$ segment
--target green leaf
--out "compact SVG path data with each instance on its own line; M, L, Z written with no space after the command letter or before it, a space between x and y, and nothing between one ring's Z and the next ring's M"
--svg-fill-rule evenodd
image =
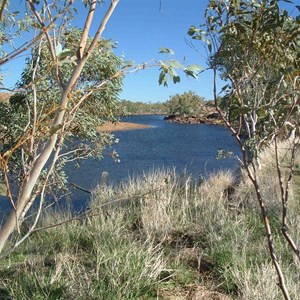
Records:
M204 70L201 66L196 64L193 64L188 66L187 65L186 70L194 71L197 71Z
M191 26L190 27L187 33L188 35L193 36L197 31L197 27L193 25Z
M170 68L167 70L167 72L172 79L174 78L172 77L178 76L177 72L174 70L176 69Z
M71 57L69 56L74 56L74 51L71 51L70 49L66 49L62 51L58 54L57 54L61 60L62 60L68 57L68 56Z
M173 83L175 84L180 82L180 77L178 76L174 76L173 79Z
M181 63L176 60L170 60L169 63L169 65L173 68L183 69L184 67Z
M212 51L212 45L210 40L205 41L207 42L209 52L211 53Z
M59 125L53 126L50 130L50 134L53 135L54 134L62 128L62 126L60 123Z
M58 57L63 51L62 48L62 46L58 41L58 43L55 48L55 53Z
M186 75L192 77L196 79L198 78L197 73L195 73L195 72L188 69L185 69L184 72Z
M75 56L71 56L73 57L68 56L62 60L61 59L58 63L59 66L61 66L65 63L70 64L77 65L77 61L76 63L77 57Z
M131 60L127 61L124 61L123 64L122 68L131 67L134 65L134 61L129 61Z
M195 34L192 38L196 40L204 40L203 36L199 34L196 35Z
M159 74L159 78L158 82L159 80L159 85L160 85L164 84L162 85L167 86L167 79L165 71L161 71L160 76Z
M160 49L159 53L166 53L172 55L176 54L175 53L173 50L166 48L160 48Z
M205 26L205 24L203 24L198 27L194 26L195 25L190 26L189 30L188 30L187 34L191 36L195 35L197 33L199 35L206 34L206 32L202 29L198 28L201 27Z

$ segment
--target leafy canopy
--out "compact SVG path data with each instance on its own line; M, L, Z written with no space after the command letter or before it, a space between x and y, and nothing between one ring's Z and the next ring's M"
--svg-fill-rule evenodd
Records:
M298 125L300 107L299 98L300 52L300 18L291 16L285 11L280 9L276 0L252 1L248 0L232 1L219 1L211 0L205 14L207 23L202 27L191 26L188 33L193 39L204 41L210 54L209 63L210 67L218 72L223 80L228 81L221 91L221 98L222 107L227 110L226 121L235 123L238 135L242 132L247 135L246 145L256 157L258 151L276 136L281 133L287 121L299 132L299 123Z
M22 91L13 95L10 100L10 105L0 105L0 125L7 130L1 134L1 147L4 151L10 149L28 132L29 135L35 127L35 147L30 146L29 142L24 144L14 152L10 161L11 169L20 180L22 156L27 160L45 143L54 130L58 130L62 127L53 128L49 126L59 105L61 88L54 76L55 69L47 43L45 39L41 39L39 43L33 48L31 58L27 59L26 66L18 83L18 89ZM122 87L122 75L114 78L101 88L96 88L106 79L115 76L119 71L123 61L112 52L114 45L109 41L101 39L84 67L77 81L69 101L66 116L65 134L68 138L68 147L74 150L72 157L66 157L60 164L71 158L85 158L92 155L100 158L105 144L112 142L112 136L100 132L98 128L105 121L115 121L115 113L117 109L118 94ZM66 85L77 62L76 53L82 31L77 28L69 28L57 43L56 52L60 69L60 80L62 85ZM88 101L80 102L83 96L88 94L92 92L88 97ZM78 143L77 138L81 138L81 143Z
M190 91L182 94L177 94L173 96L172 95L168 101L167 100L166 106L168 107L169 113L173 115L177 114L182 115L196 114L201 111L201 109L204 104L204 98L201 97L195 94L195 92Z

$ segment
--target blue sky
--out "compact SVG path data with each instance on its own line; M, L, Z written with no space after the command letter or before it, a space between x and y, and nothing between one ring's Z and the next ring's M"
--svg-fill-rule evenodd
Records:
M203 16L207 1L191 0L180 1L178 0L134 0L123 1L121 0L104 36L110 37L114 40L118 41L118 50L125 55L126 59L133 60L138 63L155 59L164 59L168 57L158 53L160 47L171 48L175 53L174 57L180 61L186 60L184 64L199 64L205 67L205 60L203 56L196 51L189 46L186 40L190 40L187 34L188 30L191 24L198 25L203 23ZM168 100L169 96L186 91L193 90L198 94L207 98L212 98L212 82L210 74L204 74L200 76L199 80L189 78L182 74L180 83L175 85L171 82L167 88L158 85L158 80L159 70L156 68L146 70L127 76L124 82L124 90L120 97L131 100L151 102ZM201 54L204 50L201 45L199 48Z
M203 45L198 42L193 42L198 51L192 48L188 43L192 41L186 33L191 25L198 25L204 22L203 17L208 0L121 0L108 24L103 36L108 39L118 42L115 52L119 55L124 55L125 60L132 60L136 63L141 63L149 61L153 59L164 59L168 57L158 53L160 47L171 48L175 53L174 58L180 61L185 60L184 64L198 64L204 67L206 66L205 61L206 54ZM168 87L159 86L158 81L159 72L158 68L152 68L128 75L124 81L123 91L120 95L120 99L125 99L135 101L152 102L165 101L172 95L190 90L207 99L212 99L212 84L213 86L212 74L208 71L201 74L197 80L190 78L186 78L185 74L181 74L181 82L174 85L171 81ZM17 80L23 68L24 56L4 66L1 71L5 76L5 85L11 87ZM84 25L84 18L86 11L77 3L76 5L79 9L74 24L80 27ZM95 23L92 29L92 33L96 30L96 26L108 5L111 1L107 0L105 5L99 8L96 12L97 17L94 21ZM16 8L25 1L15 0L12 5ZM284 6L290 11L292 6L286 5Z

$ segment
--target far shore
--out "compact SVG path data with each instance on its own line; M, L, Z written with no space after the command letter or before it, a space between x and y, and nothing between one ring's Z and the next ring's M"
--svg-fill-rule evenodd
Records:
M120 131L129 130L144 129L152 127L148 125L134 123L126 122L119 122L115 123L111 122L107 122L100 126L99 129L100 131L105 132Z

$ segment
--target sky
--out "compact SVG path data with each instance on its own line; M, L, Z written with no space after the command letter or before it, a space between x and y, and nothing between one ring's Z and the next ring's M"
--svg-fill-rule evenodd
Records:
M198 52L188 44L192 41L186 33L191 25L198 25L203 23L203 16L206 5L208 1L190 0L181 1L177 0L131 0L123 1L121 0L118 7L109 24L104 36L109 37L118 42L118 50L125 55L126 59L133 60L137 63L146 62L152 59L174 59L170 57L158 53L160 47L171 48L175 53L174 58L182 62L185 59L184 65L197 64L206 67L205 58L206 54L202 45L197 45ZM212 79L211 74L202 74L198 80L192 78L188 78L181 72L181 82L174 85L171 81L167 87L159 86L158 81L159 72L158 68L154 68L146 70L127 76L124 82L124 90L120 97L128 100L151 102L167 100L172 95L191 90L204 97L210 99L212 98Z
M186 34L191 25L199 25L204 23L203 13L209 0L120 0L118 5L104 32L103 37L117 42L116 54L124 56L124 60L131 60L138 64L150 61L154 59L177 59L186 65L197 64L205 68L207 55L204 47L200 42L194 41ZM158 68L151 68L127 75L124 80L123 90L119 98L133 101L152 102L162 102L168 100L170 96L188 91L192 91L208 100L213 99L213 79L211 71L206 71L200 74L198 79L188 78L181 72L181 82L176 84L170 82L168 87L159 86L158 79L160 72ZM12 87L21 74L24 64L24 57L21 57L2 67L1 71L5 76L5 87ZM83 28L86 12L78 3L82 1L76 0L78 12L72 24ZM106 4L98 8L92 29L91 34L95 32L102 17L110 2L106 0ZM158 53L161 47L172 49L176 55L169 57ZM13 0L12 8L18 9L25 0ZM285 8L291 11L291 6L285 3ZM219 80L218 83L220 90L223 83Z

